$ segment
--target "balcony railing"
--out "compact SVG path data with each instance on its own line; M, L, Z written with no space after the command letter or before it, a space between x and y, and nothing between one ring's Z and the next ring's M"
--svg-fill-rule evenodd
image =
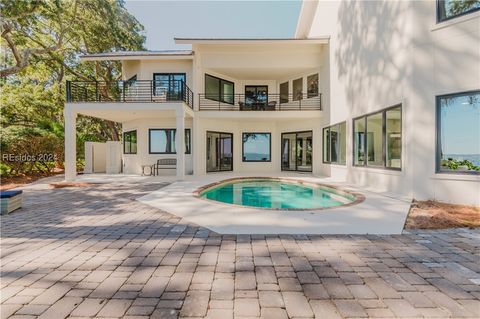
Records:
M194 97L193 93L185 83L186 82L180 80L164 81L138 80L133 81L114 81L110 82L100 81L67 81L66 92L67 90L67 102L155 102L160 103L184 101L189 107L193 109Z
M293 95L293 94L286 95L282 94L269 94L258 97L247 96L244 94L224 94L220 96L209 94L199 94L199 110L204 111L276 111L321 110L321 93L302 93Z

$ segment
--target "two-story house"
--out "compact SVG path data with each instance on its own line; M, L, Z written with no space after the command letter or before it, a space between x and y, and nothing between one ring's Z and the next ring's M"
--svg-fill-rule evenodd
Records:
M304 172L411 197L480 205L480 35L480 3L473 0L458 8L450 1L304 1L295 38L285 39L175 38L177 44L191 44L192 49L187 51L110 52L83 56L82 60L116 60L122 63L122 82L69 82L65 112L65 155L67 180L75 179L75 121L77 113L122 123L123 132L122 172L132 174L142 174L142 165L150 165L163 158L176 159L175 170L164 170L162 174L176 174L179 180L187 174L200 175L223 172L270 174L285 171Z

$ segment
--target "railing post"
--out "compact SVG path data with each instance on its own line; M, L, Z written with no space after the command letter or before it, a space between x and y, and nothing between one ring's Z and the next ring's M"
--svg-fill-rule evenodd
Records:
M66 82L66 98L67 102L72 102L71 97L71 83L68 79Z
M95 101L101 102L99 101L101 100L98 90L98 81L95 81Z

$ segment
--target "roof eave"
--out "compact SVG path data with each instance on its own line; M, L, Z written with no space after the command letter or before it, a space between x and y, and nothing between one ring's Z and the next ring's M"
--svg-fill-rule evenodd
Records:
M241 45L248 44L329 44L329 37L303 38L296 38L274 39L276 38L268 39L259 39L251 38L253 39L217 38L174 38L176 44L243 44Z

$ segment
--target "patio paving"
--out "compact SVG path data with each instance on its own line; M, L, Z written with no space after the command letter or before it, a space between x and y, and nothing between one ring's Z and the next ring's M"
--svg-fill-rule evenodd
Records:
M24 208L1 218L2 279L1 284L1 318L204 318L360 318L364 317L453 318L480 317L480 231L461 229L441 231L421 231L400 235L220 235L135 200L168 183L106 184L83 188L49 189L40 183L24 190Z

